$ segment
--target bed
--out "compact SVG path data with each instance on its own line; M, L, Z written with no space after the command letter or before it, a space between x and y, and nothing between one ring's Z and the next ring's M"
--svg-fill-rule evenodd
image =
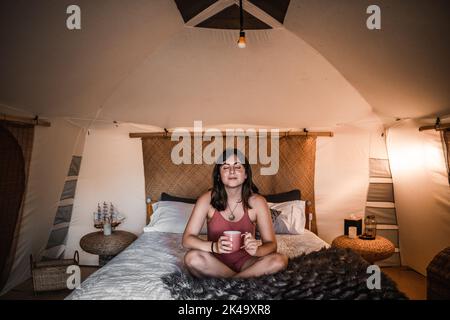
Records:
M142 235L129 247L84 281L79 289L74 290L66 299L405 299L404 295L398 291L394 283L381 272L382 289L371 290L366 283L369 264L357 254L349 250L333 248L317 236L317 229L314 196L314 171L315 137L288 137L280 140L279 150L281 155L278 174L273 176L262 176L256 169L253 176L261 194L265 195L272 213L272 220L276 235L279 253L286 254L290 259L286 269L273 275L267 275L250 279L193 279L183 265L183 258L186 251L181 244L181 237L191 213L196 199L211 186L212 165L175 165L169 157L175 142L169 139L147 138L142 140L144 157L145 185L147 200L147 224ZM179 196L168 199L163 199L164 193ZM206 225L200 233L205 238ZM272 210L280 212L274 216Z
M136 241L107 264L87 278L81 285L81 289L75 289L66 299L70 300L87 299L174 299L169 290L162 281L163 276L175 271L184 272L183 257L186 251L181 244L181 234L164 232L152 231L143 233ZM304 234L294 235L283 234L277 235L278 251L292 257L329 247L329 245L312 232L305 230Z
M155 210L150 222L144 229L144 233L131 245L108 263L85 280L79 289L75 289L66 299L70 300L87 299L91 300L110 299L243 299L249 300L262 299L406 299L404 295L397 290L396 285L381 272L382 287L374 290L367 285L369 263L356 253L349 250L332 248L315 234L304 227L306 223L305 212L305 202L297 199L278 203L268 203L270 209L278 212L271 216L277 240L277 251L290 257L287 269L276 273L248 279L221 279L213 278L199 279L192 277L185 267L183 259L186 252L181 243L183 232L192 212L194 204L181 201L160 201L151 208ZM199 237L206 240L206 224L200 232Z

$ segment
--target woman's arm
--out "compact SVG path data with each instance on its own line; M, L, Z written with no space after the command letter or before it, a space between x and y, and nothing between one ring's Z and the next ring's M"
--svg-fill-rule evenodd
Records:
M261 234L262 245L258 246L254 255L259 257L264 256L277 251L277 244L274 230L273 226L269 207L265 198L259 195L255 195L251 204L252 208L256 211L256 220L260 234ZM253 245L254 238L250 240L249 244ZM246 242L249 237L246 235Z
M197 201L194 207L193 211L184 231L182 239L182 244L184 248L191 249L196 249L204 251L211 252L211 241L207 241L203 240L198 237L207 216L210 206L210 198L211 200L210 192L207 192L200 197ZM217 252L217 244L214 244L214 251Z

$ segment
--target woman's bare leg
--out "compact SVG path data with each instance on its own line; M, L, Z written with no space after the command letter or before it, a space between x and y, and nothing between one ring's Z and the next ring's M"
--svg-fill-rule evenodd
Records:
M288 263L288 259L287 256L277 253L273 253L263 257L253 257L247 261L242 267L240 272L234 275L235 278L244 278L255 277L263 275L275 273L282 270L286 268Z
M234 276L236 273L210 253L194 249L187 252L184 258L185 264L190 273L196 277L202 278L203 277L214 277L225 278Z

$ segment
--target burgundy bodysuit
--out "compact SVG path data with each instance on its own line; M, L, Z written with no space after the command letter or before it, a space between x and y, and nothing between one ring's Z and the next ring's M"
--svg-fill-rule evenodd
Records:
M212 217L207 223L208 240L211 241L217 242L224 231L239 231L243 234L249 231L254 237L255 233L255 225L250 219L247 209L245 209L243 217L237 221L232 221L226 220L216 209ZM244 249L240 249L240 250L232 253L218 254L214 252L214 256L235 272L240 272L242 267L246 261L248 261L252 256L247 253Z

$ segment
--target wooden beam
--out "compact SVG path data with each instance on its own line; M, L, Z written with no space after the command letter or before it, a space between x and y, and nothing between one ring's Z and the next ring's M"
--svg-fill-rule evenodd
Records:
M225 9L234 4L234 0L219 0L195 16L185 23L186 26L193 27L204 21Z
M254 16L274 29L279 29L284 27L280 22L254 4L247 0L243 0L243 9ZM239 1L235 0L235 1L239 6Z
M423 126L419 128L419 131L430 130L437 130L437 131L450 129L450 123L446 124L433 125Z
M12 122L28 124L40 126L49 127L51 126L51 123L47 121L40 119L37 117L33 118L27 117L15 116L4 114L0 114L0 120Z
M282 138L288 136L315 136L332 137L334 136L333 132L325 132L291 131L279 131L279 137ZM163 137L171 137L172 131L166 132L158 132L136 133L130 133L129 136L131 138L140 138ZM243 132L233 132L233 136L249 136L249 133ZM223 130L219 132L224 136L228 135L227 132ZM194 132L195 134L204 135L205 131L200 132ZM270 130L267 128L267 134L270 135ZM189 131L192 136L194 133L193 131Z

